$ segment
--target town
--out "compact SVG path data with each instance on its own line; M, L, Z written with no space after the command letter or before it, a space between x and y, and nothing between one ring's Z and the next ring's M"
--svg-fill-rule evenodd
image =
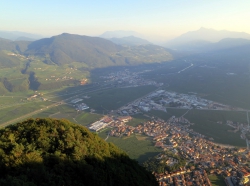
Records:
M217 174L225 177L225 182L229 185L243 185L248 182L249 182L250 170L248 166L250 155L250 150L242 148L237 148L230 146L224 146L213 142L203 135L194 131L188 127L192 125L185 117L177 117L173 116L166 121L158 118L150 118L149 120L134 127L126 124L133 117L129 116L121 116L119 117L105 117L101 120L92 124L89 129L96 131L100 131L106 127L110 127L111 129L108 135L117 137L128 136L135 134L141 134L150 137L156 147L162 149L162 152L170 152L182 158L187 162L186 165L191 164L195 165L192 170L186 166L180 167L172 172L165 172L159 173L153 172L159 182L160 185L197 185L201 184L206 185L211 185L211 184L207 177L207 174Z

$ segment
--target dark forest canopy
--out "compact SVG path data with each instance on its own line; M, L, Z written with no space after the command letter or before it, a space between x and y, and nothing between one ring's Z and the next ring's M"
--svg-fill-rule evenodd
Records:
M46 119L28 119L26 121L12 125L0 130L0 185L65 185L118 185L158 185L152 174L148 172L135 161L130 159L124 152L112 144L106 142L95 134L92 133L82 126L74 124L66 120Z

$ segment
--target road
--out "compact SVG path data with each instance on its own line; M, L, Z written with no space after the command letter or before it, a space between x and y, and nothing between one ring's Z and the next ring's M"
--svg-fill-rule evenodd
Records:
M105 142L109 137L110 133L110 131L105 139Z
M0 123L0 127L4 127L13 123L15 123L30 117L36 114L43 112L45 110L47 110L51 108L60 105L58 104L62 104L59 102L57 103L55 103L48 106L46 108L40 109L37 110L24 115L19 117L12 120L10 120L1 124Z
M21 116L3 123L0 124L0 127L4 127L11 124L18 122L27 118L29 118L46 110L50 109L59 105L66 104L73 105L67 102L79 96L84 95L95 92L103 90L105 90L115 88L110 84L106 84L106 85L95 87L94 88L96 89L88 91L85 90L72 92L67 94L64 94L56 96L46 97L47 98L52 98L59 97L67 95L74 95L70 97L60 101L56 101L48 100L54 103L48 106L41 109L39 109ZM21 104L13 104L15 105L10 105L12 106L16 106ZM123 88L121 87L115 87L118 88Z
M193 63L191 63L190 66L187 67L177 72L180 73L188 69L189 67L190 69L193 65Z

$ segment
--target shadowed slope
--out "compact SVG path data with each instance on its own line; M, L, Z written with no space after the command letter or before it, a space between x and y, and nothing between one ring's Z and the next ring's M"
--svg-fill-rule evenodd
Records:
M84 127L71 123L66 120L42 119L30 119L5 128L0 131L0 185L54 185L144 185L158 185L153 176L136 162L132 160L122 151L112 144L107 143L96 135L91 133Z

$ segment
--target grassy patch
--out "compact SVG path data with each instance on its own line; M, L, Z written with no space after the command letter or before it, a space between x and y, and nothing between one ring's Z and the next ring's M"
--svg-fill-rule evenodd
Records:
M148 159L148 158L157 155L160 151L161 153L161 149L154 147L154 145L152 142L152 140L148 139L148 138L144 140L138 140L136 135L132 135L132 136L128 138L110 137L108 138L107 142L111 142L113 143L126 152L130 157L130 158L135 159L140 163L142 163Z
M139 124L144 122L148 120L149 118L146 117L142 114L135 114L137 115L133 115L133 119L126 123L128 125L133 126L137 126Z
M85 126L90 124L96 121L97 121L103 117L103 115L93 113L93 114L91 113L86 112L79 114L76 118L77 122L80 124Z
M211 182L212 186L226 186L224 179L222 176L218 176L213 174L208 176Z

